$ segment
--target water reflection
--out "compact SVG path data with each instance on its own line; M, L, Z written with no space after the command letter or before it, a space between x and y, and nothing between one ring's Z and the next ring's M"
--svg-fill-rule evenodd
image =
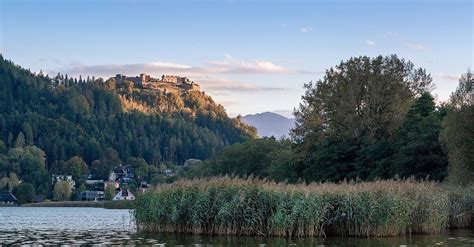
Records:
M144 245L155 246L268 246L474 246L474 231L462 230L453 231L446 235L418 235L410 237L360 239L361 238L314 238L295 240L290 240L282 238L229 237L213 237L182 235L149 235L137 234L132 231L125 231L111 230L113 231L99 230L80 231L72 230L61 231L55 230L4 230L0 231L0 244L29 245L37 244L44 245L91 245L95 244L110 245L123 245L140 246Z
M31 245L35 244L44 245L91 245L95 244L112 245L185 246L474 246L474 230L457 230L438 235L415 235L404 237L362 239L358 238L312 238L293 240L278 238L232 237L214 237L183 235L141 234L136 233L129 211L125 210L110 210L94 208L17 208L0 208L0 245Z

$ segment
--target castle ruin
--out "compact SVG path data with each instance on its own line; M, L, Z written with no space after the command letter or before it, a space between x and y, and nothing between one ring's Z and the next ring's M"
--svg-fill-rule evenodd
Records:
M190 80L186 77L182 77L173 75L162 75L161 79L150 77L152 76L142 73L138 76L132 77L128 77L122 74L116 74L115 78L116 84L121 84L127 81L133 82L134 86L146 89L155 90L181 91L200 91L200 85Z

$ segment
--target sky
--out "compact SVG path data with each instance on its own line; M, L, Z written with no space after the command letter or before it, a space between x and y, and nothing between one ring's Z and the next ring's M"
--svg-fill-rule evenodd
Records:
M473 66L474 13L472 0L420 1L413 0L383 1L328 1L284 1L252 0L206 1L84 0L0 0L0 54L23 67L55 75L59 72L78 77L87 75L107 78L119 73L133 76L145 71L153 77L159 77L163 74L186 76L199 83L204 91L225 107L229 115L234 116L270 111L290 116L293 109L298 106L304 91L303 84L322 78L325 70L351 57L365 55L372 56L396 54L400 57L411 61L418 67L423 67L432 75L436 88L433 92L439 101L447 100L457 86L459 76Z

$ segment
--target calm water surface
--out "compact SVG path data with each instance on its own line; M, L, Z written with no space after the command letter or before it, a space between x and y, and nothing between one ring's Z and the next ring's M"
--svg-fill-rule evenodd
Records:
M52 208L0 207L0 245L31 245L35 244L44 245L87 245L98 244L109 245L113 244L128 245L173 246L474 246L474 230L458 230L439 235L416 235L409 237L359 239L347 238L313 238L298 240L289 240L282 238L227 237L216 237L212 238L200 236L153 235L137 234L129 210L102 209L98 208Z

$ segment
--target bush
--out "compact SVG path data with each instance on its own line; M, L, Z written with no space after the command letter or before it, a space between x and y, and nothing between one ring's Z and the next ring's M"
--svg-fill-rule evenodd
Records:
M17 199L19 204L29 203L34 202L35 196L35 190L32 184L28 183L21 183L14 191L14 193Z

